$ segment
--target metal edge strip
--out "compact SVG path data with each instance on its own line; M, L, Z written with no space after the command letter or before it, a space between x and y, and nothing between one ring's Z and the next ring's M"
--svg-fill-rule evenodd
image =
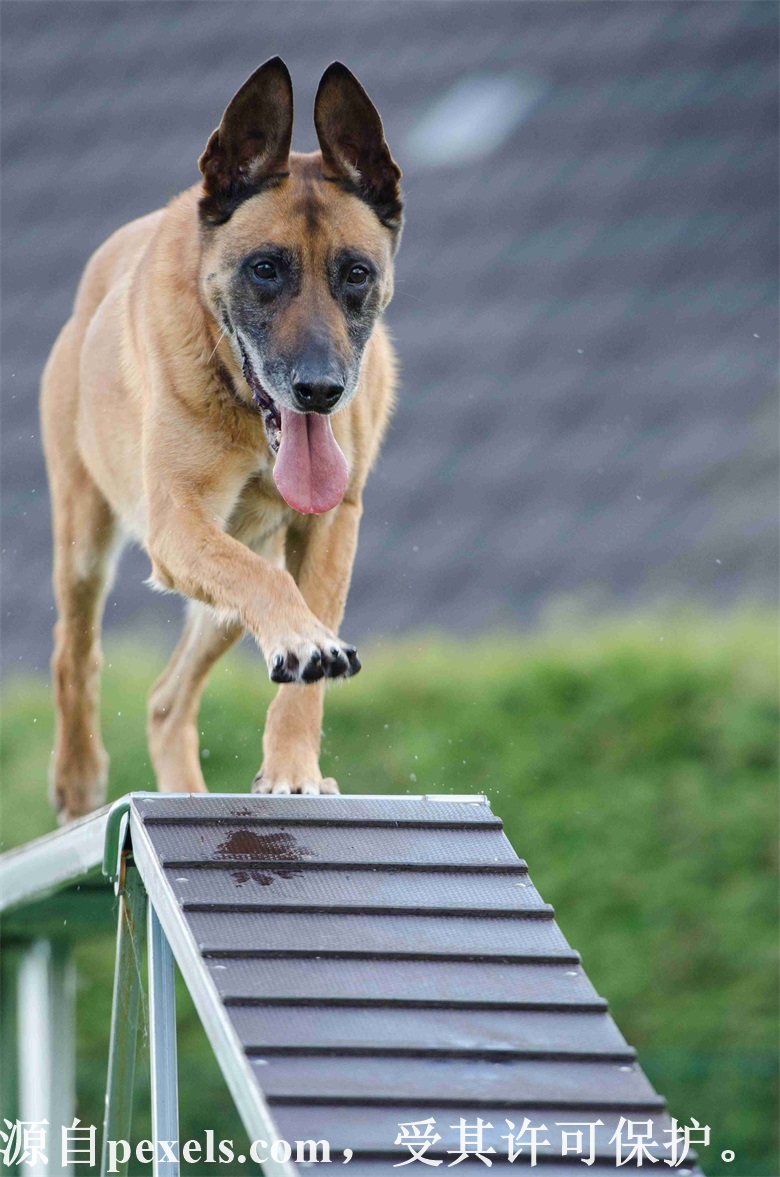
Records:
M497 817L484 820L455 819L439 820L420 818L389 818L318 816L275 816L271 814L248 814L240 816L226 816L206 813L202 815L187 815L183 816L144 814L143 819L146 824L157 827L175 824L183 826L283 826L310 827L317 830L342 828L448 830L463 831L503 831L503 820Z
M240 870L310 872L324 871L348 873L353 871L391 873L409 873L499 875L528 875L528 866L522 859L500 863L485 863L478 861L452 862L426 862L378 859L374 861L313 859L303 860L277 858L267 859L244 857L209 859L179 858L160 855L160 861L165 869L228 871Z
M154 908L168 940L250 1140L265 1139L270 1144L281 1136L258 1084L255 1070L251 1067L221 999L203 964L199 950L166 879L151 843L133 804L130 817L131 839L134 859ZM264 1172L270 1177L298 1177L297 1167L291 1161L279 1163L270 1158L264 1165Z
M184 900L182 904L182 911L189 912L218 913L222 912L276 914L288 913L299 914L336 914L427 916L482 918L486 916L492 918L553 920L555 912L551 905L545 904L535 908L461 907L422 906L414 907L395 905L336 904L314 903L303 904L289 903L262 904L255 902L240 903L227 901L210 902Z
M380 1109L384 1107L419 1107L422 1100L416 1096L372 1095L350 1097L335 1095L305 1095L281 1094L269 1098L270 1105L299 1106ZM565 1097L555 1103L561 1110L574 1112L591 1108L593 1102L599 1102L599 1113L608 1114L631 1112L653 1112L666 1111L666 1104L662 1098L625 1100L608 1103L602 1100L584 1099L580 1101ZM517 1107L530 1110L544 1110L550 1105L550 1099L531 1097L513 1100L508 1108ZM495 1108L497 1101L473 1095L468 1097L468 1111ZM446 1097L436 1096L436 1107L456 1109L464 1107L465 1097Z
M0 912L6 912L41 899L101 868L110 809L106 808L70 826L0 855Z
M384 793L380 794L358 793L338 794L342 800L378 800L389 802L427 801L434 802L480 804L490 805L487 796L483 794L431 794L419 795ZM256 794L246 793L213 792L205 795L201 793L177 793L145 792L131 795L142 796L147 800L174 800L180 798L196 799L204 804L222 799L237 800L251 803ZM275 796L286 801L297 800L318 802L328 805L334 805L334 797L329 795L277 794L264 794L261 799L273 801Z
M591 1050L578 1052L539 1048L471 1048L385 1046L377 1047L338 1043L333 1044L291 1045L279 1043L267 1044L250 1042L244 1047L248 1057L296 1057L377 1058L446 1061L479 1061L589 1063L636 1063L636 1055L632 1048L607 1050L601 1053Z
M609 1007L606 999L596 996L592 999L578 1003L558 1001L508 1001L471 999L462 1001L450 999L345 997L321 996L304 996L286 997L280 994L272 994L259 997L226 994L221 999L224 1006L232 1008L242 1007L258 1008L270 1005L275 1007L296 1006L312 1008L437 1009L459 1012L464 1010L489 1011L540 1012L570 1014L608 1013Z
M378 950L342 949L245 949L210 948L206 946L200 949L203 959L232 961L305 960L390 962L465 963L539 965L581 964L580 955L572 950L562 951L558 954L548 953L479 952Z

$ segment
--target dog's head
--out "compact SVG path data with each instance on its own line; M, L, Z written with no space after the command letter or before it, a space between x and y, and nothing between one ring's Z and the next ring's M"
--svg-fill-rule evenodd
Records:
M350 403L357 390L363 354L375 322L393 295L392 263L403 223L398 169L389 152L378 113L356 78L342 65L334 62L321 78L313 114L321 152L306 155L291 153L293 102L290 74L279 57L260 66L233 98L199 161L204 180L199 208L203 244L200 288L219 328L225 333L264 418L271 448L277 453L275 479L286 500L303 512L327 510L343 495L346 472L327 417ZM304 478L300 469L308 464L316 477Z

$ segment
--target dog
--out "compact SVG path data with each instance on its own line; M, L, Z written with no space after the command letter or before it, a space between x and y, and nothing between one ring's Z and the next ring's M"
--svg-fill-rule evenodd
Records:
M364 486L393 406L397 364L381 317L393 293L393 263L402 228L401 173L386 144L381 118L361 85L344 64L332 63L320 81L313 110L319 152L292 153L293 95L288 67L276 56L257 69L233 97L198 162L203 179L159 210L123 226L98 249L86 266L69 320L55 343L42 377L41 416L53 514L54 585L57 608L52 666L57 721L49 791L62 823L90 812L106 799L108 764L99 724L100 630L104 601L123 542L131 538L149 553L152 586L188 599L185 629L167 667L148 695L148 739L159 790L203 793L197 725L198 706L209 670L245 630L257 640L278 690L266 716L262 765L251 787L261 793L338 794L337 782L320 776L319 751L325 680L349 678L361 668L355 647L338 637L355 555Z

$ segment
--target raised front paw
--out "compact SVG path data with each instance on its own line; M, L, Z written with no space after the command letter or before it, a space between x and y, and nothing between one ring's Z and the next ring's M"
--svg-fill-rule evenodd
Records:
M358 673L362 667L355 647L336 638L325 631L314 639L293 639L277 645L266 657L271 681L278 683L312 683L325 678L348 678Z
M312 795L339 794L339 786L334 778L313 778L295 779L294 774L270 773L261 769L254 779L252 786L252 792L258 794L303 794Z

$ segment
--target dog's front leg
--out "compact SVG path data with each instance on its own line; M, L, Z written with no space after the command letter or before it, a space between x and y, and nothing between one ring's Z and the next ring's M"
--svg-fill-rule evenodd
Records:
M237 621L256 638L264 654L273 682L310 683L328 673L336 677L354 672L356 654L314 615L289 572L278 568L224 532L216 521L214 503L191 485L166 486L149 495L150 515L147 545L155 579L163 588L172 589L212 607L226 620Z
M322 779L319 766L319 758L324 696L324 681L309 687L290 685L281 686L268 712L263 741L263 765L253 784L253 792L338 793L338 785L332 778ZM299 550L291 552L291 564L297 571L297 581L307 605L334 632L338 631L346 601L357 543L361 508L360 502L345 501L333 512L310 521L306 538L295 543ZM352 673L360 667L356 655L352 655L354 667Z

